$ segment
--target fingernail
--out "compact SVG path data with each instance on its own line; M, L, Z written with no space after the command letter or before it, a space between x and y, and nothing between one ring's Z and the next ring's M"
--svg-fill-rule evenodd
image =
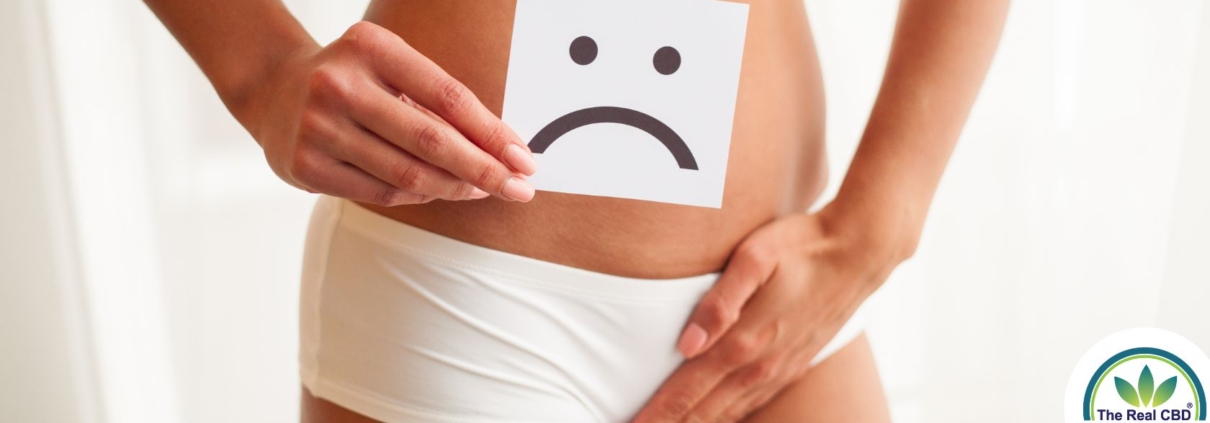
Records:
M501 192L504 196L515 201L528 202L535 196L535 190L531 185L515 177L512 177L505 183Z
M467 196L471 199L482 199L491 195L489 193L478 188L473 188L473 191Z
M532 175L536 170L536 163L533 158L531 153L527 152L522 148L516 144L510 144L503 153L503 157L506 163L516 171L526 175Z
M696 324L691 323L684 332L678 343L677 349L687 358L690 358L697 353L700 348L704 345L707 339L707 334L705 330Z

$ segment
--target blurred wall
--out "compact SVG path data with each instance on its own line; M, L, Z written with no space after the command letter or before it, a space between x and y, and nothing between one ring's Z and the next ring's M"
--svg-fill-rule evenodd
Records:
M1181 333L1210 353L1210 309L1206 303L1210 298L1210 6L1203 5L1200 18L1202 23L1197 50L1197 62L1194 74L1199 76L1191 83L1189 95L1190 101L1185 137L1181 152L1169 244L1166 250L1168 254L1160 300L1159 322L1162 326Z
M82 325L83 308L80 300L67 199L65 195L62 162L54 127L51 85L40 11L35 0L0 1L0 191L4 199L0 201L0 421L30 423L94 422L96 417L87 335Z

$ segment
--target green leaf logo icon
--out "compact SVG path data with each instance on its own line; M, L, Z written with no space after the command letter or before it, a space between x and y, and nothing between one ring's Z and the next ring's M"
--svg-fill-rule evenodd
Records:
M1145 406L1150 404L1154 391L1154 382L1152 374L1148 366L1145 366L1140 376L1138 383L1138 391L1141 400L1141 404Z
M1115 377L1115 384L1120 397L1129 404L1135 407L1139 407L1140 405L1138 394L1133 386L1128 382L1118 377Z
M1154 385L1154 379L1148 365L1144 367L1138 381L1138 389L1125 380L1115 376L1115 386L1120 397L1129 404L1135 407L1159 407L1171 398L1175 391L1177 380L1175 376L1164 381L1157 389Z
M1161 384L1156 390L1153 401L1154 401L1153 407L1159 407L1171 398L1175 390L1177 382L1177 378L1173 376Z

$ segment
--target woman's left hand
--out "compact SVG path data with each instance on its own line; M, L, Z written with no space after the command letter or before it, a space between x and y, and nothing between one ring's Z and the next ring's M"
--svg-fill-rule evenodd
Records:
M634 423L695 422L736 422L763 405L806 372L812 359L840 329L861 303L883 282L902 256L863 227L848 231L829 219L822 213L790 215L771 222L749 235L736 249L719 280L699 302L677 346L689 360L676 370L634 419Z

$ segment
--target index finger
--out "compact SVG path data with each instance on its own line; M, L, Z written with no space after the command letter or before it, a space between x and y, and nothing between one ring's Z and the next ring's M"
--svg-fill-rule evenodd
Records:
M631 423L650 423L679 422L685 416L730 373L731 368L724 366L717 360L690 360L681 365L664 383L633 419Z
M350 108L350 116L369 130L413 155L483 190L517 201L528 202L535 196L532 185L513 175L511 171L488 154L467 141L462 134L453 128L430 117L383 91L368 92L361 104ZM420 184L404 170L396 173L403 175L392 178L402 181L411 181L412 186Z
M733 256L716 283L702 298L696 306L678 342L677 349L687 358L692 358L711 348L730 327L736 323L744 306L756 291L773 273L775 266L764 253L742 245Z
M779 300L776 294L757 292L753 297L757 309L765 312L746 313L719 341L718 345L697 357L687 361L672 374L638 414L635 423L668 422L679 422L712 392L720 388L728 376L743 369L766 354L769 348L778 337L780 327L772 322L777 317L767 311L775 308L771 302Z
M536 168L529 148L512 129L480 102L471 90L444 71L441 67L409 45L392 32L393 40L376 44L375 53L366 57L384 83L399 91L442 118L483 150L507 164L516 171L526 175L532 175Z

